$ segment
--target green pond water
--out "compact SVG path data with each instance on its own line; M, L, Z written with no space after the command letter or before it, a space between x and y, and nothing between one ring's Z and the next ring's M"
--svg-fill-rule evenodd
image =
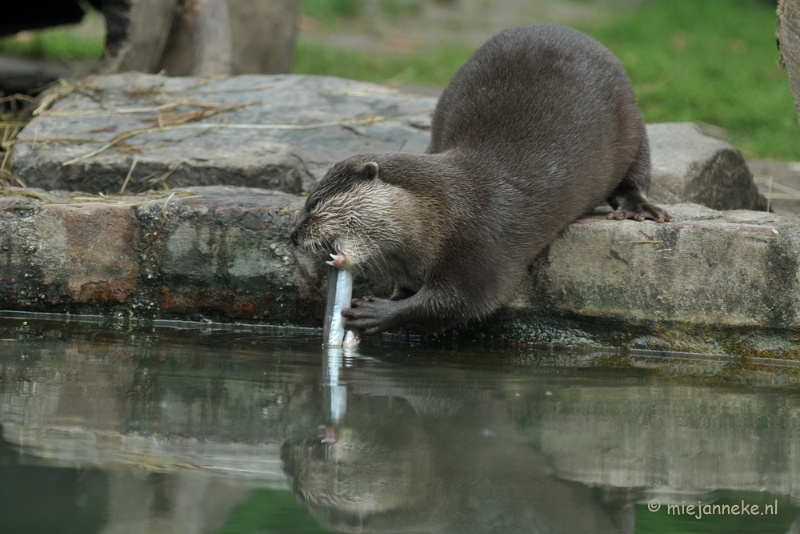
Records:
M317 533L321 532L508 533L798 533L800 526L800 367L788 362L737 359L711 355L636 353L594 348L554 351L453 342L366 340L355 354L321 350L321 331L186 323L136 324L8 314L0 317L0 534L35 533Z

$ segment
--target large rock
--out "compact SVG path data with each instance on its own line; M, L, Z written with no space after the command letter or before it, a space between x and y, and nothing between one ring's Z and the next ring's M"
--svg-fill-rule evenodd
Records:
M328 77L300 76L242 76L224 79L172 78L131 73L94 78L27 126L18 136L11 163L12 170L31 187L113 193L123 189L134 192L152 188L204 185L233 185L267 188L296 193L311 186L334 162L359 152L384 152L402 149L422 153L428 142L429 116L435 105L435 99L396 92L381 86ZM105 150L106 144L123 137L121 142Z
M12 168L29 186L108 193L119 192L138 157L125 191L140 191L151 188L222 184L270 188L295 193L311 186L335 162L357 153L396 151L423 152L429 140L430 115L436 103L433 98L397 92L378 85L327 77L297 76L243 76L225 79L171 78L137 74L97 77L34 120L20 134L11 159ZM694 202L718 209L765 209L766 201L758 193L741 154L729 144L701 134L690 124L656 124L648 127L652 147L653 177L650 196L659 203ZM104 144L139 131L109 149Z
M652 178L649 196L653 201L663 203L692 202L720 210L742 209L767 210L767 200L759 192L748 167L740 151L724 141L705 135L692 123L649 124L647 128L652 154Z

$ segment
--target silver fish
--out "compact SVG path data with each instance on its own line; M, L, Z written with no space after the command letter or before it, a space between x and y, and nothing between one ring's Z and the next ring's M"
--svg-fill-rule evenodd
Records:
M353 276L351 271L330 266L328 274L328 287L326 308L324 320L323 345L329 348L336 348L353 349L358 345L359 339L352 331L344 331L342 310L349 307L352 298Z

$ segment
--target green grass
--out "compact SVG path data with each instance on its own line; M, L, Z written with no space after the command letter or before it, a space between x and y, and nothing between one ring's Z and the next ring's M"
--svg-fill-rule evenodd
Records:
M23 32L19 35L0 38L0 53L32 57L41 57L65 61L74 60L97 59L102 57L104 52L104 41L102 36L87 36L77 35L72 26L64 26L29 32ZM95 13L88 16L101 17Z
M319 19L327 19L335 17L352 17L357 15L361 12L363 5L361 0L301 0L301 9L304 14Z
M730 142L740 148L749 157L768 157L791 160L800 159L800 133L785 71L776 66L778 58L774 37L776 16L772 5L751 0L655 0L604 28L588 29L590 33L617 54L627 69L647 121L698 121L718 125L728 130Z
M384 83L396 80L439 86L445 86L457 69L470 55L472 50L466 47L452 46L440 46L409 55L381 54L370 51L360 51L331 47L321 43L300 40L295 51L294 73L340 76L346 78Z
M382 12L389 16L395 16L407 14L417 14L421 12L422 8L422 0L380 0L380 7Z
M597 27L585 26L581 28L611 48L622 61L628 71L647 122L684 121L705 122L726 128L729 140L749 158L800 159L800 132L785 72L776 66L778 56L774 42L775 14L771 3L752 0L652 0L641 7L622 13L608 25ZM392 55L369 51L359 52L334 48L317 42L301 40L297 50L294 72L342 76L361 80L383 82L397 77L406 82L443 86L471 51L467 48L455 46L430 47L407 55Z

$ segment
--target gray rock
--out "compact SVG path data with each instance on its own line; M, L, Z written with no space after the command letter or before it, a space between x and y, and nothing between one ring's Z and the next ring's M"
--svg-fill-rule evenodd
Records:
M233 185L268 188L296 193L311 186L335 162L358 152L423 151L428 144L427 120L435 105L435 99L401 93L376 85L329 77L248 75L222 79L172 78L131 73L93 78L41 116L32 120L19 135L11 158L11 169L31 187L111 193L120 192L136 157L137 163L124 190L134 192L153 188L210 185ZM130 136L111 148L89 155L122 136Z
M666 224L606 221L601 214L582 219L573 224L551 245L524 289L512 306L534 311L609 319L617 318L627 322L667 322L709 326L797 328L800 324L800 290L798 262L800 255L800 226L797 219L777 216L766 212L742 211L721 212L690 204L669 206L677 221Z
M652 180L649 195L653 201L660 203L692 202L720 210L743 209L766 210L767 202L754 183L753 177L740 151L724 141L705 135L692 123L649 124L647 128L652 154Z
M0 309L117 313L152 318L209 318L265 321L273 324L318 325L324 308L323 262L293 249L287 240L292 218L304 199L290 194L311 186L332 163L355 153L398 150L424 151L435 99L393 92L379 86L332 78L297 76L247 76L217 80L177 79L131 74L95 78L24 128L13 151L12 168L30 184L48 188L102 192L184 186L170 199L167 193L87 199L67 192L13 191L0 198ZM720 352L762 351L800 359L800 351L791 340L752 338L746 329L769 327L780 333L800 328L800 221L758 211L721 211L685 204L669 206L677 222L666 224L606 221L602 212L575 222L536 260L515 299L492 319L469 327L516 342L595 343L620 343L637 348ZM699 134L692 125L649 125L653 155L653 198L659 202L691 198L713 205L763 207L739 151L722 142ZM382 277L367 271L357 283L355 294L381 294ZM738 332L736 340L693 335L692 329L727 329ZM105 151L103 145L137 131ZM156 129L157 120L176 127Z

